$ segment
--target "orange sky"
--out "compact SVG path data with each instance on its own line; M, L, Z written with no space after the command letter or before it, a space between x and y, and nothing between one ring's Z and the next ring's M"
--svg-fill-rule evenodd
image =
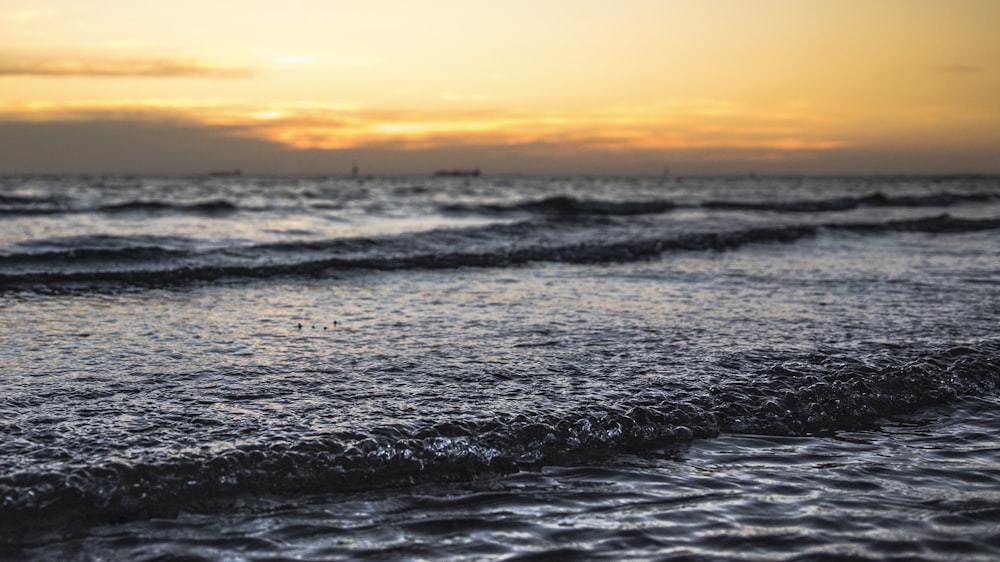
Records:
M248 172L344 173L356 158L369 173L425 173L440 167L483 167L486 172L657 174L668 164L678 173L907 173L1000 172L1000 2L985 0L579 0L567 1L389 0L178 0L156 4L117 0L1 0L0 5L0 172L193 172L236 167Z

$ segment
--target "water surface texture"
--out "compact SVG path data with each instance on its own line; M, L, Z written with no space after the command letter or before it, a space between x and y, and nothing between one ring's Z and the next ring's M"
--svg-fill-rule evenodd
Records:
M1000 179L992 177L890 178L382 178L33 176L0 178L0 558L39 560L603 559L996 559L1000 553L1000 206Z

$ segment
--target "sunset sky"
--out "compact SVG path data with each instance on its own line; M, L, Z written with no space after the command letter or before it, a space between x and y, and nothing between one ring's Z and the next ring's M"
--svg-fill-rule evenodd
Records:
M439 168L480 167L487 173L660 174L668 164L675 173L1000 173L1000 0L347 0L175 0L155 3L126 0L0 0L0 173L68 172L191 173L237 168L249 173L346 173L356 159L365 173L427 173Z

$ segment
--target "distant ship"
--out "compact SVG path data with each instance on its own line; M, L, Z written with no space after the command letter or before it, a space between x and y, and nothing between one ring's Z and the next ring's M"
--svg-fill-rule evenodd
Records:
M460 169L448 170L441 170L435 171L433 175L437 177L477 177L481 175L481 172L479 168L464 170Z

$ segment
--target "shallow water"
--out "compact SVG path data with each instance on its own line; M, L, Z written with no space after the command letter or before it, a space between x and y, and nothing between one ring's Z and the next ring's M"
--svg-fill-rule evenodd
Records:
M105 559L552 558L858 558L991 559L998 553L997 386L1000 380L1000 183L994 178L697 179L683 182L566 178L394 179L290 178L33 178L5 178L0 193L0 535L7 557Z
M658 454L597 459L588 466L554 467L455 484L434 484L352 493L338 493L290 498L247 498L221 509L185 512L171 518L95 527L86 536L19 552L40 559L180 559L279 560L380 559L720 559L749 560L804 559L993 560L1000 554L1000 452L995 436L1000 425L997 399L971 399L889 423L877 431L843 433L833 438L725 435Z

